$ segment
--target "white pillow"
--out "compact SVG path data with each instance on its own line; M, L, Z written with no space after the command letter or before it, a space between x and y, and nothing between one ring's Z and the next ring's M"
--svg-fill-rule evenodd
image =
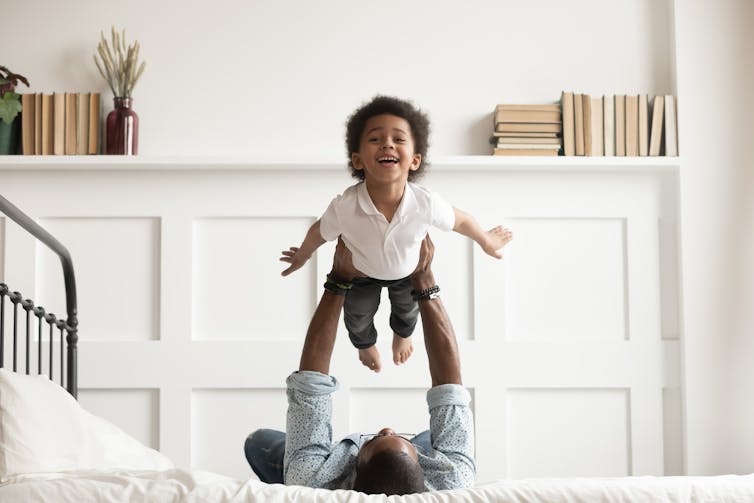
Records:
M162 454L145 446L109 422L86 411L67 391L44 376L25 375L0 369L0 483L17 474L95 469L162 470L174 468L174 464Z

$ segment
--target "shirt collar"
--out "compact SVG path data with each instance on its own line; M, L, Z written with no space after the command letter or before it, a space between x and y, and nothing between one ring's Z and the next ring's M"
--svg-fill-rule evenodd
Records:
M377 215L381 214L374 204L370 197L366 187L366 183L363 182L358 185L357 190L358 202L361 209L368 215ZM395 215L400 218L416 206L416 197L413 189L410 183L407 182L404 190L404 194Z

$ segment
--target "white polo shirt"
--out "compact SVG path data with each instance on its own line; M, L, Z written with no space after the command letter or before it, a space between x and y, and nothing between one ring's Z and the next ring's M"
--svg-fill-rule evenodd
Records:
M401 279L411 274L417 266L422 241L431 225L443 231L451 231L455 224L454 208L445 200L424 187L408 182L402 199L391 223L377 210L368 193L365 182L360 182L346 189L343 194L333 199L320 220L320 232L323 239L330 242L340 235L352 254L354 266L368 276L376 279L389 280Z

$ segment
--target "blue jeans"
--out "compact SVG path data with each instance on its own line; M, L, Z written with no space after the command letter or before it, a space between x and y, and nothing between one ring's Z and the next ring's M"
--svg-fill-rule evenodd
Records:
M260 480L267 483L284 483L283 463L285 450L285 432L268 429L260 429L249 435L245 441L244 450L247 461ZM421 453L428 454L431 450L431 444L430 431L426 430L415 436L411 441Z

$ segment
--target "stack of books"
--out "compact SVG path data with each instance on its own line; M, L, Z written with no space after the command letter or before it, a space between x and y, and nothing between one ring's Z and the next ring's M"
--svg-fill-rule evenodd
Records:
M21 130L21 155L80 155L97 154L99 150L101 115L100 95L97 91L89 93L61 93L45 94L39 93L22 95Z
M494 114L494 131L491 140L494 147L493 155L522 156L556 156L561 148L561 135L562 131L561 110L560 104L498 104Z
M620 94L597 97L565 91L561 93L561 104L563 120L563 154L569 156L678 156L676 107L674 95L656 95L651 101L647 94L629 95Z

